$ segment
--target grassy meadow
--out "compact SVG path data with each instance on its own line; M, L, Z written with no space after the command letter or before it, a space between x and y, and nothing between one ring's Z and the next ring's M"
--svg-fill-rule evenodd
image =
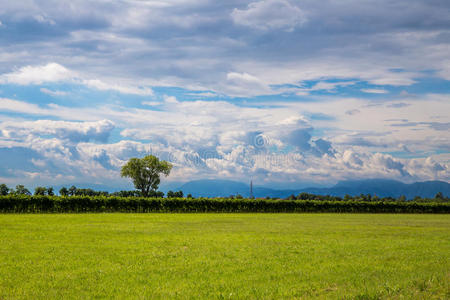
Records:
M151 298L264 299L322 298L333 299L450 299L450 215L387 214L115 214L0 214L0 299L71 299L86 298L146 299Z

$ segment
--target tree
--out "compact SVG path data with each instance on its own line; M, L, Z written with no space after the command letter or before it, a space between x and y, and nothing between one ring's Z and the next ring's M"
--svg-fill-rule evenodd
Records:
M26 188L25 189L24 185L16 185L16 189L15 189L14 193L20 195L31 195L30 191Z
M68 193L69 196L74 196L76 194L77 190L77 188L73 185L69 188Z
M167 198L183 198L183 192L181 191L174 192L170 190L170 191L167 192Z
M39 186L35 188L34 195L46 195L47 191L48 190L44 187Z
M147 196L149 197L162 198L164 197L164 193L161 191L156 191L152 190L152 192L151 190ZM139 193L140 194L141 194L140 190Z
M1 184L0 187L0 195L4 195L2 196L8 195L9 191L9 188L5 185L7 184Z
M152 155L148 155L141 159L137 158L132 158L122 167L121 172L121 177L127 177L131 178L136 189L139 189L144 197L147 197L151 191L156 191L160 182L160 175L162 174L168 176L172 168L172 164L166 161L160 161L157 157Z
M69 191L68 190L66 187L62 187L59 191L59 194L62 196L68 196Z
M47 195L52 196L54 196L54 188L52 187L48 187L47 190Z

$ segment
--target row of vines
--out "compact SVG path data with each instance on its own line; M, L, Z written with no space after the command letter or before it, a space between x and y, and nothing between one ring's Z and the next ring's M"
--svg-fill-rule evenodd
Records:
M437 203L401 202L329 201L299 200L275 200L263 199L259 200L247 199L207 198L168 198L118 197L90 196L74 196L70 197L48 196L9 195L0 197L0 213L72 213L95 212L134 212L138 213L157 212L272 212L330 212L343 213L347 212L354 213L450 213L450 203Z

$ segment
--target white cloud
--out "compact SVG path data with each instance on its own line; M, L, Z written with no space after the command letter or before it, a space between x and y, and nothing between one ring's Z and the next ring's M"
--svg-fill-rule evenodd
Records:
M100 80L96 79L92 79L88 80L82 80L82 83L89 87L98 89L99 90L106 91L110 90L115 91L126 94L131 94L143 96L152 96L153 94L153 90L147 87L128 86L124 85L116 84L109 84Z
M237 24L252 27L263 30L278 29L289 31L293 31L295 27L300 26L307 20L304 12L298 7L285 0L267 0L265 1L253 2L248 5L247 9L243 10L238 9L234 9L231 15L233 21Z
M231 72L227 74L227 80L231 82L235 82L240 83L240 82L253 83L259 84L260 82L260 80L258 78L247 73L241 73Z
M178 102L176 98L177 97L171 96L165 96L164 99L165 102L171 104L177 104Z
M5 98L0 98L0 109L5 111L9 111L26 113L43 115L47 114L48 110L40 107L38 105L16 100Z
M201 92L199 93L187 93L187 95L197 97L204 97L208 98L212 97L216 97L219 96L215 93L209 92Z
M0 84L38 85L45 83L72 82L70 83L80 84L103 91L107 91L110 90L125 94L131 94L143 96L153 96L153 89L146 87L141 87L134 85L126 85L114 83L109 83L99 79L86 79L81 75L57 63L49 63L45 65L33 66L25 66L13 72L0 75ZM50 90L44 88L40 90L49 94L50 94Z
M344 87L353 85L357 82L355 81L344 81L334 82L320 81L313 85L312 87L308 88L296 88L291 91L295 91L297 95L307 95L312 91L322 91L324 90L330 92L335 92L337 87Z
M416 74L408 74L394 73L390 73L386 72L386 74L384 74L378 78L374 78L369 80L368 82L375 85L381 85L402 86L408 86L418 82L413 78L417 76Z
M264 83L261 79L248 73L244 72L241 73L237 72L229 72L226 76L226 82L223 84L221 89L225 90L227 95L236 96L249 96L261 94L269 94L273 93L273 92L268 85Z
M380 94L384 94L388 93L388 91L384 89L361 89L362 92L367 93Z
M41 88L40 91L51 96L57 97L60 96L64 96L68 95L68 93L63 91L57 91L59 90L54 91L46 88Z
M37 22L46 24L55 25L56 23L55 21L51 19L46 16L41 14L38 14L33 17Z
M74 76L73 72L62 66L56 63L49 63L49 64L38 66L25 66L11 73L4 74L0 76L0 83L7 84L17 84L22 85L37 84L41 84L47 82L58 82L72 79Z
M94 140L105 142L114 126L113 122L107 120L103 120L95 122L73 122L63 121L40 120L36 121L14 122L4 122L0 124L0 131L3 137L8 139L27 140L47 135L60 139L75 142Z
M157 106L162 104L161 102L155 101L145 101L141 102L143 105L152 106Z

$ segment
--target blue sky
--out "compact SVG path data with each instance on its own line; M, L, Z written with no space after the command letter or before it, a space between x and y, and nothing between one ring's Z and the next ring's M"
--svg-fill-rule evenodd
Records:
M120 167L130 158L153 154L174 163L173 173L164 181L175 184L195 179L214 178L250 181L272 187L299 187L307 185L331 185L340 180L360 178L391 178L406 182L430 180L450 181L450 5L448 1L402 0L394 1L290 1L286 0L244 1L175 0L171 1L0 1L0 172L0 181L11 185L99 185L114 188L130 187L129 182L119 176Z

